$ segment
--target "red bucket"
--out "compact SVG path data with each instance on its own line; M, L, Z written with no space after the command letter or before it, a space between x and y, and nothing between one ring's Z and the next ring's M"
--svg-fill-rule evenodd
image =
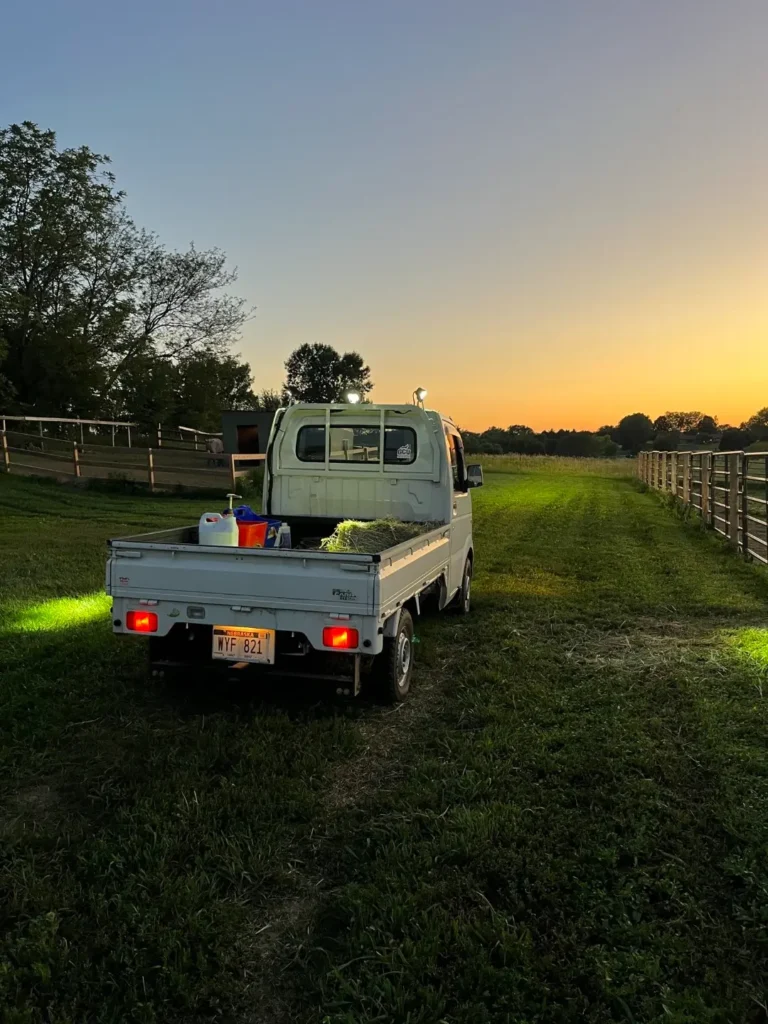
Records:
M266 520L258 522L238 520L239 546L244 547L264 547L266 539L268 524Z

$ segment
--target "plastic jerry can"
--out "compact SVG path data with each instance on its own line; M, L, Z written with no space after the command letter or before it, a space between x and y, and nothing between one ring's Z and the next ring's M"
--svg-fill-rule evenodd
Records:
M238 546L239 540L238 522L233 514L223 514L216 512L207 512L201 516L199 524L199 544L203 545L224 546Z
M287 522L282 522L279 528L277 535L275 546L279 548L291 549L291 531L290 526Z

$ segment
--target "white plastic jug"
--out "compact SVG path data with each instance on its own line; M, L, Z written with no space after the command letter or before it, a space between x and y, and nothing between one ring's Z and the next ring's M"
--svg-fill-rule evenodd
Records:
M203 545L226 546L238 546L239 540L238 524L234 515L223 515L217 512L207 512L201 516L199 524L199 544Z

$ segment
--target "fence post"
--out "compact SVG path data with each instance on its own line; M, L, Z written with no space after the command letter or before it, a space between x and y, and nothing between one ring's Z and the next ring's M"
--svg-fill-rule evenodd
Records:
M677 494L677 452L670 452L668 455L668 461L670 468L669 490L675 497Z
M74 441L73 446L73 470L74 474L77 478L81 477L81 469L80 465L79 456L78 443Z
M150 447L148 450L148 479L150 491L154 491L155 487L154 460L153 457L153 452Z
M230 459L231 487L233 493L235 492L237 480L236 473L235 455L231 453L229 457Z
M702 520L705 525L709 525L710 499L710 484L712 460L712 452L706 452L702 454L701 467L701 512Z
M749 539L748 534L749 530L748 487L748 455L743 452L739 454L739 465L741 476L741 512L740 519L742 539L741 542L741 549L745 559L750 559L749 548Z
M131 449L131 429L129 425L127 428L127 447Z
M162 447L162 425L158 422L157 435L157 444L158 448Z
M10 454L5 430L3 429L2 436L3 459L5 472L10 472Z
M739 475L740 453L729 453L727 458L729 494L728 515L728 536L730 543L738 549L739 545L738 536L740 516L739 511Z
M686 505L690 504L691 494L691 453L687 452L682 454L683 486L683 500Z

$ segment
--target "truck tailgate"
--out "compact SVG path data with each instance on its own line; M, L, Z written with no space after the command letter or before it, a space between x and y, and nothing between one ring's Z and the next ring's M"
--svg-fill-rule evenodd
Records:
M329 612L335 610L351 614L371 614L374 609L376 570L370 555L336 555L311 551L231 548L187 545L169 545L135 542L129 540L111 541L111 557L108 564L107 590L115 596L139 599L153 599L192 603L208 601L283 609Z

